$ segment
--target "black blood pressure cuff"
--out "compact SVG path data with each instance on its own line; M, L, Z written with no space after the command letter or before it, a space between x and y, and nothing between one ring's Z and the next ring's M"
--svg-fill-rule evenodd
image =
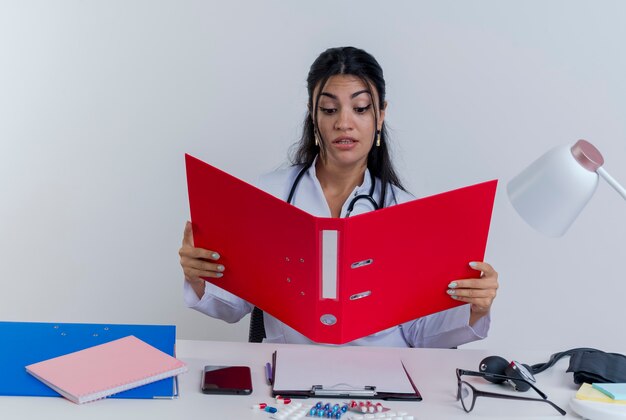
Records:
M576 384L589 383L626 383L626 356L615 353L608 353L601 351L582 351L571 354L569 366L566 372L573 372L574 376L574 381Z

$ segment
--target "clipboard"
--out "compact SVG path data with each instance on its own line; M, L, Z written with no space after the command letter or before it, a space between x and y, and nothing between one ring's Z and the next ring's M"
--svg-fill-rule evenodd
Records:
M0 370L2 378L0 382L0 395L21 396L42 396L57 397L61 395L37 379L26 371L25 366L132 335L175 358L176 327L172 325L91 324L79 323L0 322ZM176 377L172 377L137 387L114 395L109 398L131 398L135 399L174 398L178 396L178 385Z
M260 308L315 342L334 344L343 344L417 318L465 304L449 297L446 292L449 282L459 279L477 277L478 273L467 265L471 261L483 261L497 184L494 180L346 218L326 218L314 216L194 157L186 155L188 193L195 246L219 252L226 270L223 277L204 279Z
M355 349L350 347L336 348L328 348L321 347L314 349L280 349L281 354L290 353L285 363L278 363L278 350L272 354L272 397L280 396L294 398L308 398L312 397L329 398L374 399L405 401L421 401L422 397L409 373L400 359L395 359L387 357L375 359L370 354L367 358L368 364L359 366L350 366L350 361L355 361L350 351ZM277 379L281 381L282 376L295 374L301 377L294 382L286 382L292 386L285 387L283 382L277 384ZM315 361L323 364L333 360L343 367L338 373L336 366L330 366L328 371L324 371ZM362 379L366 377L369 384L357 384L359 379L354 379L357 372ZM362 374L368 370L372 370L366 376ZM364 350L354 354L365 354ZM390 384L391 379L395 384Z

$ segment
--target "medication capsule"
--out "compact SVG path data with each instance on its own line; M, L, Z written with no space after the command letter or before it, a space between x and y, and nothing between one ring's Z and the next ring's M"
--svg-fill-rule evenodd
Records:
M341 412L344 413L348 410L348 404L344 404L341 408Z
M332 408L333 413L334 412L338 411L340 407L339 408L339 404L335 404Z
M376 406L376 411L378 412L382 412L384 408L380 402L377 402L375 406Z
M319 409L322 408L322 404L323 406L322 402L318 402L315 404L315 408Z
M326 403L324 406L324 410L328 411L329 409L330 411L330 403Z
M367 401L361 409L364 413L373 413L375 409L374 410L374 406L371 401Z
M350 401L349 406L350 408L354 408L358 406L358 404L355 400L351 400L353 401Z
M262 410L266 408L267 406L267 404L265 403L260 403L258 404L254 404L252 407L252 409L260 409Z
M315 416L317 413L318 410L315 406L310 409L309 414L311 416Z
M271 413L276 413L278 411L275 407L267 406L264 409L264 411Z

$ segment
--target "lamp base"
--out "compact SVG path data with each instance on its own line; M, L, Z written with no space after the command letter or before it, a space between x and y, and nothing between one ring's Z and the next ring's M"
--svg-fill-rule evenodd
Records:
M626 420L626 405L606 403L582 400L572 398L570 402L570 409L585 419L594 420Z

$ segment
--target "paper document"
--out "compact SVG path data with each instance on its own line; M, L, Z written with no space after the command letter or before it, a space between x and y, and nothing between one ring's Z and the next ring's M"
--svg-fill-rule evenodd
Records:
M321 347L291 348L281 349L276 352L274 366L274 381L273 388L276 393L297 395L301 392L305 394L311 392L313 388L334 394L334 391L359 397L361 390L375 390L374 398L381 398L387 396L409 396L414 398L419 395L410 380L399 357L394 357L374 349L367 349L351 347Z

